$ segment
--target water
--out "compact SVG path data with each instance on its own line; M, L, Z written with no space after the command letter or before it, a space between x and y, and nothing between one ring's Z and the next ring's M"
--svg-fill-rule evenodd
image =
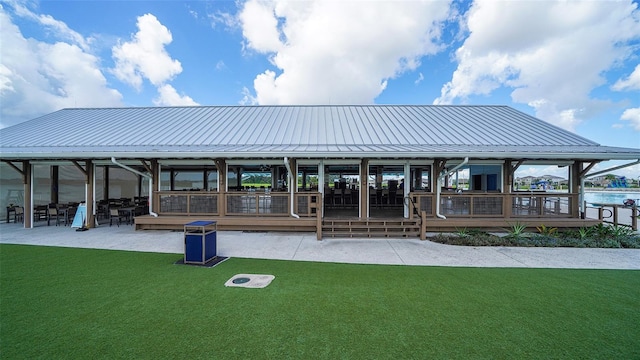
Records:
M640 191L634 192L629 191L623 192L615 191L603 191L593 192L585 191L584 199L587 203L594 204L612 204L623 205L623 202L627 199L631 199L635 200L637 204L640 204Z

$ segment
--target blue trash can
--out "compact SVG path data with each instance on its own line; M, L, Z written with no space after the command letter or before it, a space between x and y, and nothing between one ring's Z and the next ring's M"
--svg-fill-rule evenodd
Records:
M217 225L215 221L195 221L184 225L184 242L185 240L184 261L185 264L198 264L203 265L215 258L217 254L217 239L216 237Z

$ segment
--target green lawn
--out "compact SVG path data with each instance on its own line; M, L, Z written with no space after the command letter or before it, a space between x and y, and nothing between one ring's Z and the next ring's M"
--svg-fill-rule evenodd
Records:
M181 255L9 245L0 245L0 359L36 358L160 358L281 359L338 358L349 359L504 358L573 358L640 359L640 271L462 268L361 265L243 259L230 259L213 269L173 264ZM236 273L274 274L277 278L265 289L224 288L224 282Z

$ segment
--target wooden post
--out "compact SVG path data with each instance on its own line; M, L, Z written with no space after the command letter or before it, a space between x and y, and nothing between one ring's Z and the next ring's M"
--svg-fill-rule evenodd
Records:
M636 204L635 203L632 207L631 221L631 225L633 230L636 231L638 230L638 205Z
M323 221L321 211L322 210L318 208L316 212L316 226L317 240L322 240L322 229ZM321 200L320 198L319 201Z
M510 195L512 191L513 181L513 168L511 165L511 160L507 159L503 165L503 186L502 193L507 196L503 196L503 200L502 209L503 217L508 218L512 217L512 207L513 201Z
M431 213L436 215L437 204L436 204L439 200L436 195L437 191L437 188L439 185L437 180L440 174L444 169L445 163L446 165L446 160L440 159L434 159L433 172L430 177L431 186L431 190L434 195L434 201L432 201L432 209Z
M32 201L32 166L29 161L23 161L23 166L22 173L24 188L24 228L32 228L34 212Z
M427 220L426 211L425 212L424 210L420 212L421 216L420 239L422 240L426 240L426 229L427 231L426 220Z
M92 182L95 175L89 174L93 172L92 160L85 160L85 168L80 165L76 160L71 162L83 173L85 180L85 185L87 189L85 201L87 219L86 217L84 226L88 228L94 227L95 222L95 218L93 214L93 189Z
M160 210L160 198L158 192L160 189L160 185L161 171L159 163L157 159L152 159L150 163L152 179L151 193L147 195L149 195L149 199L152 203L152 207L151 211L154 213L159 214Z
M50 168L51 183L50 196L50 202L53 203L58 204L59 200L59 166L55 165L51 165Z
M226 216L226 199L227 177L227 171L226 164L224 159L214 159L218 172L218 212L219 216Z
M110 166L106 165L104 166L103 167L104 171L103 176L104 177L103 182L103 199L108 201L110 199L109 188L109 182L110 182L109 178L110 170Z
M94 191L95 171L92 160L86 160L86 181L87 191L86 202L87 210L86 227L91 228L95 227L95 220L94 207L95 201L94 196Z
M359 214L360 219L363 219L367 218L368 209L369 205L368 186L368 167L369 159L362 159L360 167L360 174L362 174L360 181L359 202L360 213Z
M580 176L582 172L583 162L577 161L571 166L570 175L570 185L569 194L576 194L580 192ZM569 202L570 212L571 218L579 218L579 200L577 196L571 196Z

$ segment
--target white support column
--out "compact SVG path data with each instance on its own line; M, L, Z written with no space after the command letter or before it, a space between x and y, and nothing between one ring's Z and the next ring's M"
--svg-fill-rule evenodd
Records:
M403 194L403 200L402 198L404 213L404 218L409 218L410 211L409 204L408 202L405 202L404 197L408 196L408 195L410 188L410 182L411 184L410 177L411 173L410 172L410 162L406 161L404 165L403 190L402 188Z
M321 195L321 197L320 201L322 202L321 211L321 216L324 217L324 207L325 201L324 199L326 194L324 193L325 185L324 163L324 162L325 161L321 160L318 166L318 189Z

